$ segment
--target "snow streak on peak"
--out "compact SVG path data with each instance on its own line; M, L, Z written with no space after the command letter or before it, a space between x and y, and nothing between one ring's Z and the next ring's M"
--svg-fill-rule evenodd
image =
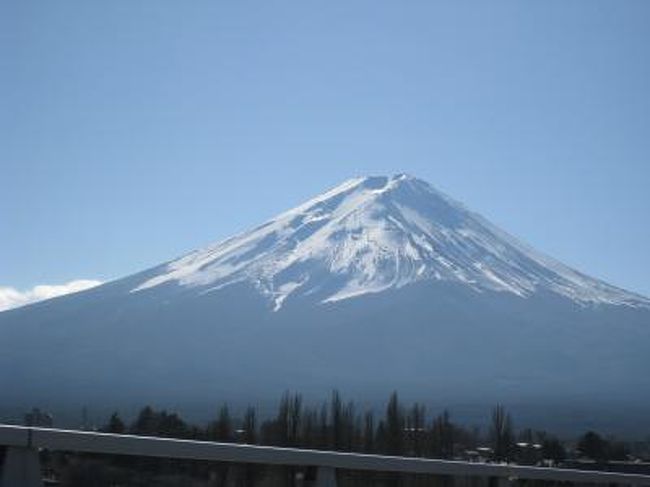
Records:
M556 293L582 304L597 303L647 306L650 301L586 276L536 252L421 180L403 174L390 177L371 177L352 179L250 231L189 254L166 265L156 276L145 281L132 291L140 291L171 282L206 293L237 283L248 282L270 299L275 311L291 296L311 296L321 302L330 302L401 287L418 281L433 280L461 283L479 292L487 290L507 292L526 297L540 291Z

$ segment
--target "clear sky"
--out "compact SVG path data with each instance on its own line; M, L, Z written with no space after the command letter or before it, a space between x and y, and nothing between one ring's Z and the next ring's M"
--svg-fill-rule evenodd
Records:
M0 2L0 285L21 290L83 278L106 280L127 275L257 224L352 176L405 172L423 178L542 251L592 275L650 296L650 2L645 0L451 1L167 1L163 0L59 1L20 0Z

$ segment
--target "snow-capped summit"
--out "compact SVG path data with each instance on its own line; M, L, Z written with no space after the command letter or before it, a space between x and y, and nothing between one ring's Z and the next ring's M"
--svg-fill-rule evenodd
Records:
M419 281L434 280L461 283L478 292L487 290L511 293L524 298L540 291L556 293L581 304L598 303L647 307L649 300L589 277L533 250L420 179L401 174L391 177L370 177L351 179L250 231L191 253L160 268L156 273L134 288L133 293L148 290L166 283L175 283L185 288L195 288L201 293L209 293L236 283L248 282L270 300L273 309L278 310L289 297L311 296L324 303L402 287Z

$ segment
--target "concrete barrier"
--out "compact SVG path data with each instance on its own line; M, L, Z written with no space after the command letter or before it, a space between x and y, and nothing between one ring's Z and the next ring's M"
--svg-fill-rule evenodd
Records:
M625 484L639 486L650 486L650 476L634 474L500 464L480 463L434 459L325 451L176 439L45 428L0 425L0 446L8 447L4 467L1 487L12 487L16 485L5 479L5 473L34 468L35 453L40 449L120 455L126 455L241 463L318 467L317 486L335 486L335 469L363 470L385 472L490 477L504 479L523 479L604 484ZM34 483L19 484L25 487L41 485Z

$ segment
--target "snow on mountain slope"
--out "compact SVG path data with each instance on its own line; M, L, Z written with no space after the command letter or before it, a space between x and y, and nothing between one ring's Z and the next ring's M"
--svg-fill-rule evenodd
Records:
M649 306L649 300L584 275L550 258L536 252L422 181L405 175L391 177L372 177L352 179L250 231L191 253L166 265L160 273L138 285L132 292L150 290L162 284L172 282L208 293L235 283L248 282L269 299L277 311L289 296L312 296L322 302L331 302L400 287L423 280L437 280L463 283L478 292L488 290L512 293L524 298L541 291L556 293L581 304L599 303L634 306Z

